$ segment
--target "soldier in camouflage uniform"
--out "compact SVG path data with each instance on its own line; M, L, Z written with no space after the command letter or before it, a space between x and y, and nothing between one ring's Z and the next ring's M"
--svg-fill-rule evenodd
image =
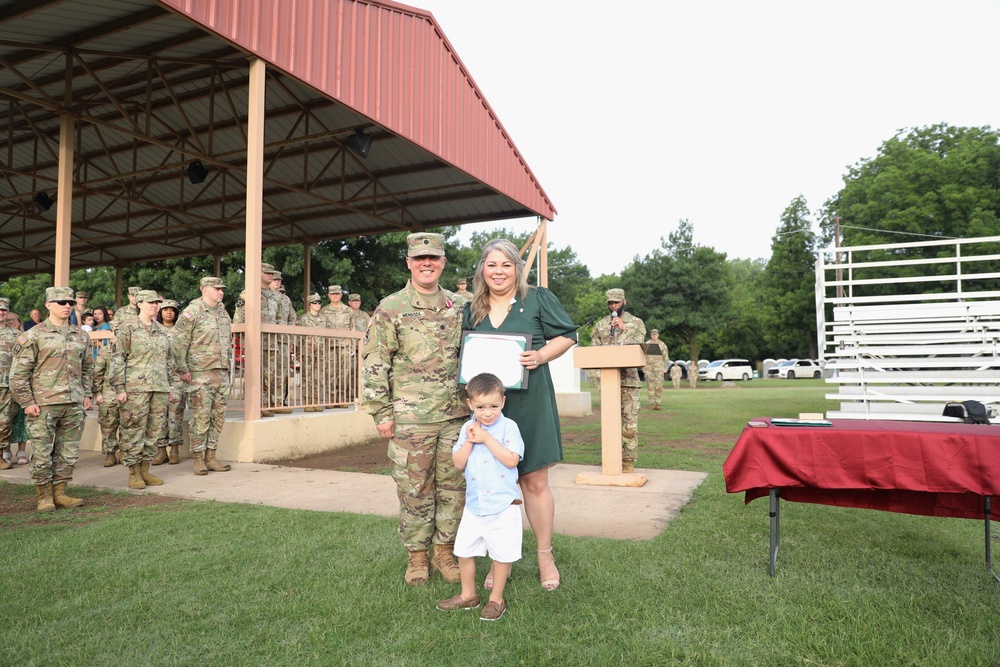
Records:
M328 398L326 383L326 375L322 367L325 360L319 349L327 347L327 340L320 338L304 337L303 348L301 355L303 375L306 380L303 390L305 402L311 404L325 403ZM308 297L308 310L298 321L299 326L326 328L326 320L319 313L322 306L322 300L319 294L314 293ZM320 405L311 405L303 410L307 412L322 412L324 408Z
M156 450L156 444L167 430L167 410L172 364L169 339L165 329L155 318L162 299L154 290L141 290L137 295L138 317L132 325L121 327L117 333L111 367L111 383L119 402L124 456L124 463L129 469L128 485L133 489L142 489L149 485L161 485L164 481L148 472Z
M658 329L651 329L650 334L650 340L646 343L658 345L662 355L646 355L645 373L651 410L661 410L665 365L668 358L668 348L659 338L659 333Z
M457 290L455 293L455 307L462 311L465 303L472 302L473 294L467 291L467 280L464 278L460 278L457 282Z
M89 336L67 320L75 302L73 289L66 287L51 287L46 289L46 307L50 315L45 321L19 336L13 351L14 358L10 378L10 387L16 401L23 406L26 414L31 452L29 469L38 494L37 510L44 511L81 505L83 500L69 496L64 492L78 460L80 441L85 421L85 411L91 407L93 355Z
M141 288L138 286L129 286L127 292L129 305L118 308L114 315L112 322L118 325L134 323L138 316L137 312L136 297ZM112 329L117 331L117 327L113 324Z
M100 426L102 435L101 451L105 454L104 467L111 467L121 462L120 431L120 410L118 399L110 383L111 375L111 365L113 349L113 345L105 345L100 347L94 365L92 392L95 401L98 405L98 422Z
M353 293L349 295L348 304L352 312L352 330L360 332L366 332L370 320L370 314L365 311L361 310L361 294Z
M174 369L170 382L170 392L168 397L167 420L167 430L156 444L157 448L157 453L152 462L153 466L165 464L180 464L179 449L183 444L183 418L186 405L187 387ZM160 306L160 321L166 331L169 340L173 337L179 312L179 305L176 300L164 299Z
M19 332L3 324L0 328L0 450L9 454L13 423L17 415L17 405L9 388L9 377L11 365L13 360L12 353L13 349L17 343ZM9 298L0 298L0 323L3 323L9 312ZM10 469L14 466L4 457L0 459L0 470Z
M188 403L192 416L189 430L191 455L194 459L194 475L206 475L210 471L228 471L232 467L218 461L215 454L221 432L225 422L225 412L232 386L231 367L231 320L223 304L225 286L219 277L204 277L200 281L201 298L193 300L182 313L171 337L171 352L178 377L188 386Z
M285 294L285 290L282 284L282 274L276 269L272 275L272 280L269 286L271 290L277 292L278 303L277 324L286 325L296 325L298 321L296 312L289 297Z
M683 374L683 370L679 362L674 361L669 372L674 389L679 389L681 385L681 381Z
M330 338L332 361L331 370L328 380L328 389L330 393L330 407L353 399L356 392L356 386L351 386L351 365L354 361L353 352L356 344L353 340ZM353 312L348 305L342 303L343 293L340 285L330 285L328 291L330 302L319 312L325 318L327 328L353 330Z
M287 414L293 411L283 406L285 381L287 377L289 361L287 345L282 346L277 334L263 333L262 338L262 405L261 416L269 417L277 413ZM261 324L278 324L279 293L270 289L270 284L275 270L273 266L267 263L261 263ZM236 308L232 323L242 323L246 322L245 301L245 290L237 301Z
M420 233L409 235L407 263L411 276L404 289L383 299L374 312L363 347L364 381L361 407L373 417L380 437L389 438L388 454L400 504L399 532L410 559L403 579L409 586L427 583L430 564L451 584L461 580L452 549L464 505L464 477L452 460L451 451L469 411L461 399L457 383L457 370L463 312L453 306L453 294L439 287L439 280L445 265L444 238L441 234ZM429 563L428 550L434 544L433 563Z
M626 303L624 289L611 289L606 292L607 306L610 314L597 322L592 330L591 339L593 345L618 345L642 343L645 339L646 331L643 321L624 310ZM623 472L633 472L634 464L637 459L638 437L638 416L641 405L640 400L641 383L636 368L621 369L621 404L623 449L622 454Z

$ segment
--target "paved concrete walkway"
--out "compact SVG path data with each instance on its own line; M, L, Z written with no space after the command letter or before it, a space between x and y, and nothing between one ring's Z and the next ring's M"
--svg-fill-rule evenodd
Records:
M165 484L132 493L149 493L180 498L267 505L295 509L395 516L398 510L395 486L390 476L248 463L232 463L232 471L199 477L193 475L191 459L182 459L181 464L154 466L152 472L164 480ZM707 475L703 473L648 469L640 469L650 477L646 486L636 488L577 485L574 478L582 471L600 472L600 467L558 464L549 473L556 504L555 532L563 535L642 540L652 538L661 533ZM103 455L97 452L82 451L72 484L127 492L128 469L121 466L103 468ZM16 483L30 483L27 464L0 472L0 479Z

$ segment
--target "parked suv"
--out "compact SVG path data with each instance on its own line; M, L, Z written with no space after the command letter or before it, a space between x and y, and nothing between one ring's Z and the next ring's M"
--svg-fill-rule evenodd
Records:
M745 359L725 359L712 362L703 368L699 369L699 378L703 380L748 380L753 377L754 370L750 361Z
M808 359L792 359L783 362L776 366L768 369L768 378L775 378L792 379L799 378L820 378L822 375L822 367L815 361Z

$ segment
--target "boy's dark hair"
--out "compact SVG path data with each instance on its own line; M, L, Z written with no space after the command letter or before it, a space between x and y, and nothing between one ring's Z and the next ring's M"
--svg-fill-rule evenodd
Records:
M505 388L501 380L496 376L490 373L480 373L470 379L466 386L466 392L469 397L482 396L498 392L502 397L505 392Z

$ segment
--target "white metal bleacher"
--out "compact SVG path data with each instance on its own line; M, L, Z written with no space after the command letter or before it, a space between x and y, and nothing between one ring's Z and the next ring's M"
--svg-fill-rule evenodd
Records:
M1000 407L1000 292L996 288L1000 283L1000 237L839 248L840 263L834 248L821 253L816 268L816 289L819 348L830 375L826 381L838 389L825 397L839 403L839 409L826 412L828 418L883 419L950 421L941 414L947 401L977 400L991 407ZM887 267L904 267L905 278L877 277ZM906 259L913 248L929 249L937 258ZM832 322L825 322L828 304L832 306ZM943 275L933 273L943 268L951 272Z

